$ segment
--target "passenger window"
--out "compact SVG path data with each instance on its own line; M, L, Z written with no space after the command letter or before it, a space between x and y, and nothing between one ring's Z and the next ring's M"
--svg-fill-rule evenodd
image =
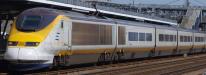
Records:
M201 42L204 42L204 38L202 36L201 38Z
M170 41L172 42L174 37L172 36L174 35L170 35Z
M204 42L204 41L203 37L195 37L195 42Z
M197 37L195 37L195 42L199 42L199 38Z
M187 36L184 36L184 42L187 42Z
M135 41L135 33L133 32L129 32L129 41Z
M190 39L191 39L189 35L188 38L188 42L192 42L191 41Z
M138 41L138 35L139 35L136 31L135 36L135 40Z
M174 41L178 40L177 39L176 35L174 35Z
M146 41L152 41L152 34L150 33L146 33Z
M169 35L165 35L165 41L169 41Z
M159 41L164 41L164 39L163 34L159 34Z
M145 41L145 33L139 33L139 41Z
M189 35L188 38L188 42L192 41L191 40Z
M183 42L183 36L180 36L180 42Z

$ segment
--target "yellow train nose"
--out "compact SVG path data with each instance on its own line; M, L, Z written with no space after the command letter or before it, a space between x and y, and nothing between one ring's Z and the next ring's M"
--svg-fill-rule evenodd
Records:
M43 38L42 35L41 35L34 33L16 33L18 34L14 34L9 37L9 39L8 46L12 46L25 47L25 46L28 47L33 47L38 46L43 39L41 38Z

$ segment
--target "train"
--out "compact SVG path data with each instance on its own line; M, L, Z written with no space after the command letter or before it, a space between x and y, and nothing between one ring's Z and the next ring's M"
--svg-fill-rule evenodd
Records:
M167 56L174 55L189 54L205 52L206 44L205 40L206 36L204 32L194 30L179 28L181 27L176 26L153 23L141 21L127 20L115 18L110 18L102 16L96 16L89 14L71 11L66 11L66 12L54 9L40 7L36 8L32 8L24 11L15 19L8 37L8 47L3 58L10 63L13 69L24 70L35 70L45 68L63 66L68 66L80 64L92 63L105 62L125 60L132 59L152 57Z

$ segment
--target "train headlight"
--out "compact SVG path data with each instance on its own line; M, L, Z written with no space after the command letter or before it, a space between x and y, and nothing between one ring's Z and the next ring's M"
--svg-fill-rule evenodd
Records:
M41 43L37 42L27 42L26 41L25 46L37 46Z
M8 44L8 46L17 46L18 42L13 41L9 41Z

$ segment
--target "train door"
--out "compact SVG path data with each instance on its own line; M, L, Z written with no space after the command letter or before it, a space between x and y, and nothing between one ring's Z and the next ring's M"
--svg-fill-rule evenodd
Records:
M71 55L71 41L70 37L71 33L71 27L70 29L71 24L70 20L66 18L62 19L60 23L61 23L61 30L62 34L60 43L64 43L60 45L62 46L61 49L62 50L64 51L62 53L64 54L59 53L59 56L55 56L53 62L53 67L64 66L68 66L70 56L69 58L69 55Z
M70 45L71 47L70 40L70 36L69 38L71 30L70 25L71 27L71 22L69 22L69 19L66 19L62 20L62 25L61 26L63 33L63 39L62 37L64 44L65 47L63 47L67 49L65 50L70 50Z

